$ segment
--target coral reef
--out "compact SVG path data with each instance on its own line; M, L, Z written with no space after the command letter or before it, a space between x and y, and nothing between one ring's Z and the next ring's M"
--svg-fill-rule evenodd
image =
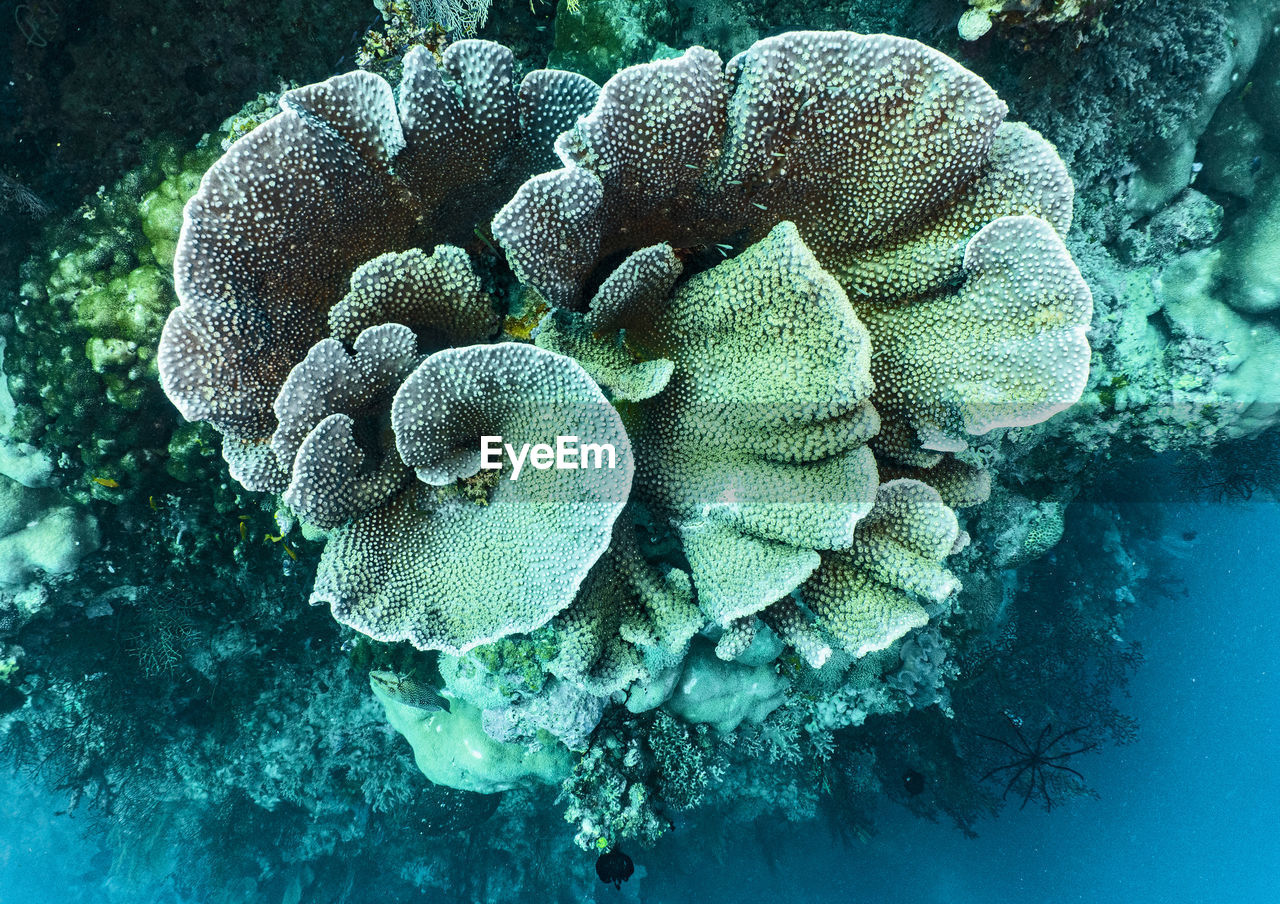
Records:
M686 722L695 724L707 723L723 732L731 732L744 721L758 723L785 701L787 682L766 664L749 666L739 662L726 662L717 656L710 643L695 643L686 659L680 678L666 708Z
M250 490L279 493L283 519L328 535L311 599L371 639L481 658L444 660L450 712L419 708L374 683L391 723L411 741L420 770L436 783L484 793L561 780L569 767L564 741L603 766L596 739L611 699L648 716L659 809L691 809L701 800L716 746L704 726L730 737L744 722L768 727L806 670L842 669L903 641L897 698L866 702L883 710L945 703L945 649L915 632L944 614L960 583L941 564L968 541L929 478L930 469L990 430L1037 424L1069 406L1085 384L1090 297L1059 237L1071 220L1072 187L1051 147L1023 125L1003 122L1005 107L985 84L949 59L909 40L800 31L759 42L728 65L706 50L625 69L600 88L569 72L533 71L516 88L511 53L491 42L458 41L437 61L424 47L409 51L397 95L380 76L359 72L283 93L280 114L232 144L187 205L173 263L179 305L167 320L157 353L162 386L185 416L217 427L231 475ZM579 799L580 845L657 831L642 786L631 779L605 813ZM950 497L971 505L987 494L979 474L951 463L937 472ZM491 230L513 273L471 236L496 212ZM530 291L552 307L528 335L523 325ZM881 484L877 461L915 473ZM830 731L815 726L811 744L829 757ZM554 640L542 655L530 637L541 629Z
M977 3L995 25L958 43L955 3L858 3L853 10L784 3L496 2L485 28L514 47L458 38L485 4L382 3L383 23L359 40L361 72L261 95L200 143L152 144L143 164L66 218L47 214L3 325L11 399L0 397L0 736L9 759L58 783L112 840L116 877L161 876L182 895L215 888L217 900L374 899L360 876L377 868L376 900L435 889L468 901L584 896L576 850L711 837L710 823L755 824L766 836L821 813L853 838L871 833L878 800L973 829L1008 800L1065 802L1088 786L1030 775L1063 752L1132 739L1135 728L1113 697L1140 660L1126 621L1145 585L1140 539L1100 498L1133 480L1128 458L1204 445L1187 478L1194 493L1240 499L1273 486L1275 334L1274 4L1082 3ZM620 468L564 471L534 463L565 434L616 452ZM911 33L963 55L966 66L909 39L784 29L849 26ZM530 457L483 467L481 437L498 435ZM253 76L252 92L333 72L297 67ZM413 701L369 679L372 671L420 689ZM0 197L27 181L19 166L0 176Z
M861 310L884 362L878 408L896 415L879 444L885 454L929 465L962 434L1038 422L1064 408L1079 393L1089 295L1044 214L1065 229L1071 187L1048 146L1024 128L1000 125L1004 107L979 80L910 41L797 32L761 43L732 62L733 97L721 97L715 56L704 51L627 70L606 84L592 112L556 142L569 167L530 179L493 221L519 277L571 310L596 259L618 249L614 235L640 247L659 237L701 247L739 232L762 239L663 298L645 278L606 282L591 305L594 330L625 328L628 346L640 360L672 362L665 390L636 404L640 496L680 533L703 611L721 626L777 603L818 567L816 551L850 547L855 523L870 511L876 479L868 442L881 425L869 402L869 341L854 311ZM578 499L622 506L631 469L625 435L557 414L528 436L519 424L548 399L585 410L605 403L564 398L571 361L509 344L437 352L405 379L405 351L363 357L361 333L349 362L323 324L349 339L359 325L397 316L466 341L449 323L473 309L485 325L484 298L466 288L454 314L442 295L472 280L462 252L452 252L449 280L410 313L403 298L429 278L427 260L403 255L371 261L381 249L413 241L434 244L484 216L485 202L546 152L537 150L595 91L565 74L531 73L514 96L508 52L484 42L460 42L446 53L442 65L462 87L467 107L441 92L439 71L425 50L411 50L397 101L381 78L358 73L283 94L280 115L231 147L188 206L175 264L180 305L167 321L159 355L162 384L188 418L209 420L229 437L223 448L234 475L252 489L278 490L269 459L293 477L284 499L322 528L335 527L312 599L331 603L338 618L380 639L410 638L420 647L453 650L538 627L567 604L598 551L580 553L577 577L544 599L541 614L485 596L514 583L499 572L477 579L439 564L440 557L501 548L506 535L435 534L470 509L479 524L506 525L503 479L481 508L448 501L436 516L419 488L392 499L399 480L392 450L357 441L349 408L367 410L401 381L389 419L398 456L425 484L445 487L478 474L481 435L507 427L538 441L563 428L622 454L624 474L609 486L582 486ZM933 121L952 108L943 128L914 131L932 162L912 170L871 155L851 158L821 133L830 124L883 151L907 119L876 106L895 64L917 73L893 92ZM938 374L927 321L975 322L972 374ZM948 250L922 268L901 239L866 254L855 250L928 218L920 247L949 247L968 236L963 262ZM337 207L308 181L281 194L276 181L301 164L326 172L352 201ZM1036 273L1002 247L1014 233L1036 236ZM587 258L565 259L551 243L572 218ZM361 394L314 388L367 371L386 374ZM480 410L511 394L529 399L526 415L507 401L472 425L448 413ZM666 190L672 208L655 220L654 198L636 196L631 179ZM832 153L844 182L817 190L814 173ZM763 127L792 116L790 159ZM769 323L785 307L800 343L786 342ZM425 593L417 560L432 561L443 593ZM677 130L688 137L655 154L654 129ZM322 238L334 252L320 263L296 250ZM516 380L530 354L551 382ZM777 611L773 622L798 639L804 619ZM778 386L750 379L756 369L793 374ZM883 299L852 307L823 261L856 296ZM437 629L445 601L466 628ZM963 288L956 297L938 290L961 266ZM816 77L794 67L810 53L823 60ZM926 93L930 78L951 85L947 101ZM1003 370L988 370L983 358L998 344ZM963 401L941 396L959 385L977 390ZM547 562L576 561L551 545ZM896 341L904 318L915 344ZM351 293L339 300L344 271L350 271ZM468 143L465 165L450 139ZM863 170L873 158L884 179ZM708 167L713 141L725 144ZM803 640L815 662L822 648ZM296 149L284 165L278 148Z
M312 601L330 604L337 619L378 640L408 640L420 648L461 652L478 644L540 627L572 601L588 571L610 542L613 522L626 501L631 481L631 450L618 415L575 361L527 345L503 344L445 350L429 357L399 386L390 415L399 457L428 487L417 485L352 520L333 532L320 565ZM500 472L490 493L478 500L467 499L454 482L476 478L481 466L480 438L492 435L528 447L539 444L563 454L556 437L571 436L617 453L617 469L549 467L550 462L531 461L531 475ZM358 472L361 454L347 432L351 474ZM295 481L307 449L305 443L295 464ZM330 463L321 468L328 473L345 470Z
M21 284L6 322L5 366L12 398L5 431L11 442L39 448L57 469L46 480L79 482L72 493L82 500L90 496L117 500L146 481L161 462L148 452L170 433L171 409L156 388L156 355L160 327L173 304L170 271L184 202L195 192L201 175L217 155L216 147L183 154L159 145L149 163L91 199L75 219L76 233L68 237L66 225L53 225L46 240L48 249L24 264Z

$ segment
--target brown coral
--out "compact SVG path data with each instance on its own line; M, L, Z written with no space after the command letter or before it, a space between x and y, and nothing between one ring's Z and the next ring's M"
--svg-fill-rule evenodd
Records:
M329 331L329 312L346 293L349 279L358 266L386 252L433 245L472 232L518 184L545 161L549 136L564 129L594 100L595 86L570 72L534 72L515 87L510 50L485 41L461 41L451 46L439 67L429 51L417 47L406 56L398 107L390 86L377 76L357 71L283 94L281 113L246 136L210 169L187 208L175 260L176 290L181 303L167 321L157 355L164 390L188 419L209 421L224 433L246 440L267 437L276 426L271 406L290 369ZM339 330L347 341L370 321L366 319Z

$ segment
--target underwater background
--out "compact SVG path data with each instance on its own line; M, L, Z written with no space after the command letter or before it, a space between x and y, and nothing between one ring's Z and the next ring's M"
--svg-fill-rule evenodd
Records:
M617 0L292 0L266 5L199 0L0 1L0 434L0 902L680 901L744 901L1280 901L1275 614L1280 550L1280 2L1264 0L871 0L837 3ZM1015 380L1006 420L955 445L955 419L979 418L945 391L931 421L883 389L901 375L870 359L882 432L856 441L882 482L914 486L899 544L864 548L882 608L905 614L857 640L811 582L793 592L803 606L730 612L715 596L717 565L756 578L745 532L707 557L689 540L703 524L640 463L629 507L561 525L575 602L496 630L458 619L431 639L377 622L384 610L350 603L400 578L354 579L372 558L349 526L381 512L329 507L224 448L271 431L198 402L160 340L166 318L189 299L173 268L200 256L181 231L184 207L215 160L256 146L286 92L360 67L395 86L431 55L461 84L469 73L446 49L472 37L509 47L516 81L545 66L604 84L619 71L707 46L726 61L766 38L807 30L900 35L941 51L981 79L1054 149L1074 185L1074 208L986 213L955 245L1004 212L1049 225L1023 256L1061 280L1036 328L1065 330L1086 309L1088 361L1061 354L1071 398L1025 416ZM499 336L492 348L551 349L583 363L571 378L604 387L638 449L691 454L653 407L664 354L680 380L687 326L624 347L650 369L620 370L580 327L573 294L600 292L620 249L563 283L537 267L551 254L494 214L529 177L561 165L546 149L504 151L505 179L446 196L436 229L463 250L472 307L456 302L448 345ZM744 205L714 241L672 241L687 277L673 297L712 303L689 287L718 272L749 282L765 252L790 261L787 280L856 299L857 275L807 226L802 240ZM964 373L969 344L902 351L916 373ZM625 850L636 870L618 889L597 878L597 856ZM493 485L457 480L457 496L484 513L500 509ZM608 592L651 618L642 626L582 601ZM1053 166L1028 151L1027 181L1062 194ZM908 437L945 433L941 462L913 457ZM376 548L399 568L422 557L409 540ZM509 576L478 596L526 601ZM946 254L907 236L907 259ZM425 244L417 233L358 257ZM827 565L833 546L794 541ZM486 557L464 547L448 560L466 567ZM877 349L886 331L859 307ZM956 266L938 293L971 278Z

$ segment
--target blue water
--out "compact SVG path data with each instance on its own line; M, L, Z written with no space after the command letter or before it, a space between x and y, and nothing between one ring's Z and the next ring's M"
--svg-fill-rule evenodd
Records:
M1139 716L1142 728L1135 744L1081 757L1079 763L1100 799L1076 800L1054 812L1010 807L998 821L982 823L976 841L888 806L881 812L880 833L867 844L838 846L821 827L795 826L778 841L771 870L755 842L736 845L725 864L710 863L699 876L664 873L663 851L634 853L647 875L620 893L597 887L597 901L685 902L695 890L701 904L768 900L775 896L788 902L909 902L921 904L1116 902L1176 904L1274 904L1280 900L1280 570L1280 505L1256 503L1242 506L1172 506L1163 512L1170 529L1196 532L1195 541L1168 543L1172 574L1184 581L1187 593L1152 601L1129 628L1143 642L1146 662L1132 682L1127 710ZM0 788L0 904L63 904L109 900L98 886L104 861L94 846L78 839L78 820L56 815L63 802L8 778ZM1135 506L1129 517L1147 517L1151 511Z
M1252 504L1244 506L1173 506L1163 512L1171 528L1198 533L1192 544L1171 543L1172 573L1186 583L1187 596L1156 600L1130 628L1143 642L1146 661L1131 684L1127 711L1137 714L1142 728L1135 744L1081 757L1077 763L1100 798L1078 800L1049 814L1035 808L1008 807L999 820L980 825L978 840L967 839L949 826L928 824L899 809L883 809L879 835L860 848L834 847L821 832L795 832L778 852L776 874L749 856L721 871L702 903L766 900L773 894L804 902L906 902L930 904L1113 902L1177 904L1277 904L1280 893L1280 504ZM679 889L668 888L661 900L680 901ZM1151 512L1134 506L1129 517L1145 517Z

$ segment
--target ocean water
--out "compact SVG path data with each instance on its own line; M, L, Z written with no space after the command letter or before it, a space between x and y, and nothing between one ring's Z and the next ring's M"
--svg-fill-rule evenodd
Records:
M263 6L213 0L0 0L0 904L301 904L679 902L1273 904L1280 895L1280 130L1280 1L1118 0L998 4L983 0L493 0L286 0ZM516 78L545 66L605 82L617 69L653 79L695 43L728 58L798 30L896 34L940 50L987 84L1038 137L1015 131L1049 206L1011 187L1017 229L988 229L987 213L958 215L960 239L911 245L985 167L955 175L892 235L942 275L927 295L881 304L795 206L796 231L772 221L770 186L827 164L797 197L839 182L839 154L773 151L736 210L743 221L662 233L690 193L641 224L558 218L560 206L494 215L525 179L562 163L528 137L573 128L595 91L562 75L543 112L558 128L523 132L480 169L480 138L422 185L459 178L441 221L383 228L372 182L349 183L365 158L344 148L334 108L300 116L332 152L302 161L262 140L283 91L362 68L396 86L410 45L424 69L446 60L443 104L509 90L496 45L456 45L469 32L509 48ZM297 382L351 421L361 459L333 491L349 448L317 427L301 447L256 458L267 438L201 404L238 395L260 375L218 370L160 329L197 309L255 311L270 324L224 334L244 348L290 336L296 285L335 309L357 265L414 244L456 246L440 311L385 314L411 337L373 395L346 398L301 365ZM512 517L544 468L505 477L441 464L423 490L392 394L414 379L443 411L445 372L460 385L458 414L419 429L426 445L493 408L539 423L547 384L595 407L578 424L668 457L578 519ZM785 453L751 459L714 443L730 427L774 451L841 426L810 400L776 424L778 379L843 389L858 317L873 325L865 363L879 385L912 380L903 402L877 395L876 474L803 470ZM651 227L672 270L658 300L620 294L628 328L599 331L575 313ZM245 156L219 170L234 212L244 172L281 191L224 247L198 228L225 213L202 176L228 148ZM800 496L873 509L853 546L796 540L790 512ZM819 120L847 72L798 101L809 57L773 88L791 118L753 139L809 122L808 142L846 140ZM694 545L748 493L781 484L785 543L739 526L717 545ZM854 607L827 614L793 562L817 551L866 580ZM641 205L665 187L652 173L700 114L692 106L640 143ZM922 172L936 145L870 178L873 220ZM1067 730L1067 741L1037 752L1047 784L1016 771L1015 730L1031 741ZM928 55L946 76L901 106L947 103L958 72ZM596 878L608 852L625 852L635 872L616 888ZM389 539L355 530L396 507L409 528ZM841 618L873 622L873 641L841 650ZM368 279L383 291L421 263L406 255ZM1075 404L1026 414L1041 381ZM256 468L305 491L286 498L253 487ZM765 418L728 418L744 397L776 399ZM471 373L520 353L500 389ZM950 129L976 106L961 104L912 128ZM766 584L773 594L738 620L719 615ZM369 503L375 462L405 479ZM676 504L663 494L687 478L710 498ZM622 91L617 131L648 122ZM681 105L688 82L675 80L646 103ZM310 408L281 391L267 421ZM921 137L908 129L878 149L887 158ZM218 429L247 442L228 467ZM267 397L324 331L298 345ZM673 320L688 298L718 314ZM294 219L294 201L314 189L322 201ZM602 157L565 152L582 176ZM709 272L734 289L695 294ZM713 174L728 154L683 164ZM878 54L924 52L872 38ZM700 203L729 201L703 180Z
M1090 755L1079 761L1098 797L1055 811L1009 809L970 840L949 826L926 823L901 810L886 813L878 835L864 844L836 845L818 828L779 834L771 859L744 843L713 881L698 885L699 899L718 902L779 899L821 902L918 902L934 904L1113 902L1245 902L1263 904L1280 899L1280 847L1275 842L1280 782L1274 763L1280 732L1280 703L1276 698L1276 588L1280 573L1280 506L1271 502L1240 505L1140 504L1124 511L1133 520L1153 517L1198 536L1190 545L1174 538L1167 546L1172 575L1185 583L1186 593L1144 609L1133 627L1147 658L1130 685L1126 708L1140 720L1140 735L1133 744ZM663 902L679 900L694 876L663 882L659 872L650 881Z
M1172 504L1158 507L1161 520L1198 534L1194 542L1170 541L1171 576L1185 582L1186 593L1144 609L1133 627L1147 658L1131 685L1127 707L1142 723L1137 742L1090 755L1082 762L1097 796L1049 813L1036 808L1009 811L980 827L978 839L967 838L950 826L924 822L902 809L887 808L875 838L846 845L833 840L822 824L795 824L769 837L774 848L766 854L756 838L742 839L699 872L665 870L675 858L662 847L637 859L645 874L623 893L602 887L595 900L639 900L660 904L696 899L709 902L764 900L882 904L907 900L930 904L1129 902L1270 904L1280 898L1280 852L1275 841L1280 784L1275 758L1280 739L1280 699L1277 694L1276 588L1280 572L1280 504L1263 502L1237 505ZM9 774L3 784L3 832L0 836L0 903L56 904L113 900L100 891L110 857L82 833L60 797ZM1152 503L1130 508L1125 515L1136 520L1157 514Z

